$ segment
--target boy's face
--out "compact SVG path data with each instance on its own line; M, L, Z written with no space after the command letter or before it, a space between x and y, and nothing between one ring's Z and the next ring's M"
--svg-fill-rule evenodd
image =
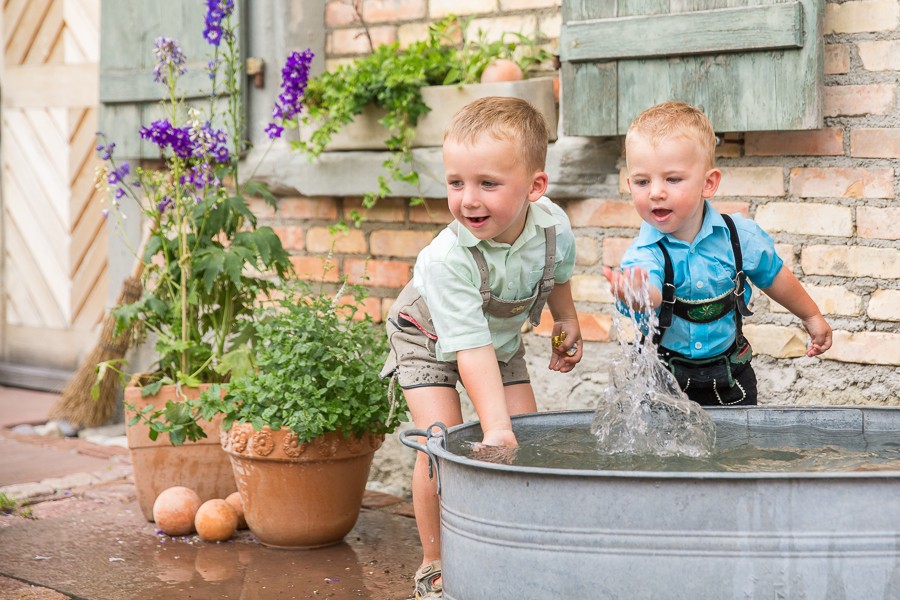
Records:
M543 171L532 172L523 163L519 149L513 141L498 140L487 134L480 134L472 144L465 144L449 139L443 144L443 160L448 193L449 208L454 217L479 240L491 239L497 242L511 244L517 239L523 230L527 215L528 204L541 198L547 186L547 175Z
M712 197L717 189L721 175L720 170L708 166L708 161L697 142L683 136L662 139L655 145L639 132L628 138L626 145L626 157L629 187L637 211L643 220L662 232L689 243L693 241L702 224L704 199Z

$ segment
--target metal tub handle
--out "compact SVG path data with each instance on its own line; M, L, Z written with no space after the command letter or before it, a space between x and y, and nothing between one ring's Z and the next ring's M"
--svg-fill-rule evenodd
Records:
M427 430L415 429L401 431L399 435L401 443L406 446L424 453L428 458L428 473L430 479L434 479L437 472L437 492L439 496L441 492L441 482L439 470L439 464L436 458L428 448L426 444L422 444L412 438L426 437L426 439L431 437L440 438L441 447L446 448L448 434L446 425L441 422L435 422ZM436 427L439 431L433 431Z

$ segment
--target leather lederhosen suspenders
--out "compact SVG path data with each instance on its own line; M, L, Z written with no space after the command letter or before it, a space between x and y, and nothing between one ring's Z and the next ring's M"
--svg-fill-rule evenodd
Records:
M683 300L675 296L674 273L671 259L667 250L661 240L656 243L663 253L664 261L664 279L658 331L652 340L658 347L665 332L671 325L673 315L695 323L707 323L716 320L733 310L736 329L735 345L740 349L745 343L742 331L742 317L752 315L746 304L744 297L746 276L743 270L742 255L738 233L732 218L725 214L721 214L728 228L736 272L733 288L724 294L712 299L696 302Z

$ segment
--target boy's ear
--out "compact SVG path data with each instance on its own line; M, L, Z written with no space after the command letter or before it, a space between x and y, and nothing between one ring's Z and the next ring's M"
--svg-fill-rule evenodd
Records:
M714 196L720 183L722 175L720 169L714 168L706 172L702 195L703 198L710 198Z
M530 202L534 202L544 195L548 186L548 176L546 172L541 171L534 174L530 190L528 195L528 199Z

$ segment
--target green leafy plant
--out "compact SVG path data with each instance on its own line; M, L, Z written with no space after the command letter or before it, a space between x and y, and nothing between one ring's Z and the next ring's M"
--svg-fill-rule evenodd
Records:
M379 122L390 132L386 142L391 155L383 164L387 174L378 177L378 189L364 195L363 205L368 208L391 193L390 180L419 185L419 174L412 166L412 143L419 118L431 110L422 99L421 89L426 86L445 85L460 85L478 82L486 66L495 59L502 58L513 60L526 72L552 56L540 46L541 40L514 33L505 33L499 40L489 41L485 33L480 30L475 39L465 39L469 21L452 16L429 25L427 39L415 42L402 50L397 43L379 46L366 56L310 79L305 92L304 104L308 109L304 115L289 125L300 126L310 132L308 136L295 142L296 147L312 159L323 152L333 136L371 104L387 111ZM422 197L411 199L413 204L422 203ZM359 223L359 214L352 214L354 220Z
M211 84L210 105L206 111L186 106L177 81L186 71L186 58L175 40L159 37L155 42L155 80L166 88L166 99L160 103L165 117L141 128L139 136L159 147L160 165L131 166L114 158L115 143L100 133L97 149L105 163L97 184L108 192L111 205L104 213L119 224L125 218L120 203L132 201L139 207L147 232L147 243L135 251L142 266L143 294L137 301L120 306L114 312L119 331L134 327L140 336L153 333L158 361L143 382L145 395L156 393L163 384L178 383L193 387L200 384L227 381L230 376L249 368L247 345L252 337L253 306L271 291L277 279L287 277L291 271L290 260L273 228L260 226L248 206L247 196L259 196L275 206L275 199L260 183L239 180L239 158L247 148L241 120L241 59L232 18L233 0L207 2L207 30L203 33L214 49L208 66ZM101 364L98 380L110 369L118 370L120 359L114 364ZM217 107L224 105L224 114L216 114ZM224 121L224 130L213 125Z
M167 432L173 445L206 437L197 422L224 413L223 427L229 430L234 422L249 422L257 431L268 425L271 429L290 428L304 442L334 431L359 435L366 432L390 433L405 419L406 409L401 397L390 392L388 382L379 378L377 366L387 356L388 348L384 330L358 309L367 292L362 286L344 283L334 295L325 293L321 283L317 288L306 282L295 281L284 285L282 299L259 308L254 322L253 370L223 385L227 391L223 398L221 386L213 385L197 399L169 404L159 411L149 407L131 421L143 420L149 424L153 440L160 433Z

